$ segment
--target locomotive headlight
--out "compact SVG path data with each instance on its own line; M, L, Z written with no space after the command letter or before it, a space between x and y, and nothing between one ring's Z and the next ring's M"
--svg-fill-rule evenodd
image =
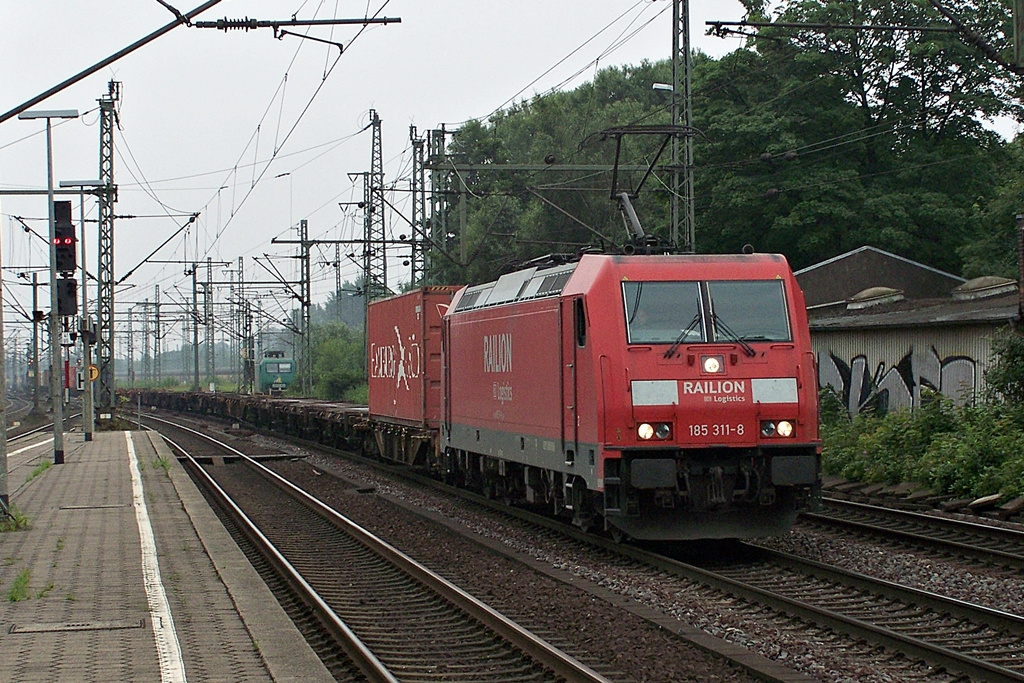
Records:
M778 437L787 438L793 436L795 429L793 423L787 420L781 420L777 422L769 421L762 421L760 424L760 435L765 438Z
M701 361L701 366L704 372L710 374L717 374L723 372L724 368L724 360L722 356L702 356Z
M670 438L672 434L672 428L671 423L642 423L637 426L637 435L640 440L647 441L654 439L657 440L666 440Z

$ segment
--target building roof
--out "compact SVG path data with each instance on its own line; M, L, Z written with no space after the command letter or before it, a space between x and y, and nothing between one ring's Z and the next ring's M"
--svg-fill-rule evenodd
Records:
M1018 318L1018 296L1015 292L982 299L958 300L948 297L910 300L904 299L890 303L879 304L869 308L852 310L843 305L811 311L809 325L812 332L829 330L961 325L978 324L1008 324Z
M844 304L860 292L875 287L885 287L901 291L907 299L926 299L948 294L952 290L966 281L962 278L871 246L864 246L798 271L794 274L804 293L808 308Z
M873 247L865 246L796 272L795 276L804 292L812 331L984 324L989 325L1007 324L1019 320L1021 301L1015 281L1004 278L977 278L968 282L962 278Z

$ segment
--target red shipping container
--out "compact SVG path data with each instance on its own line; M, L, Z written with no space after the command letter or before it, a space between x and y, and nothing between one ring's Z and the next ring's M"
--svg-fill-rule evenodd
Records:
M454 295L461 288L453 286L424 287L392 298L373 302L369 305L367 325L369 404L370 417L399 424L436 428L439 422L441 406L441 321Z

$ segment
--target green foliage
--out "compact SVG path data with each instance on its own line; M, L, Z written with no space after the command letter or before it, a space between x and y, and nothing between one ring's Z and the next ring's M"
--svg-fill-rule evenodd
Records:
M327 301L324 305L315 305L311 312L311 320L313 325L328 325L332 323L339 323L354 329L362 328L365 309L364 299L362 293L362 280L360 279L355 282L347 281L342 282L341 290L330 294Z
M903 410L895 411L875 421L875 429L862 433L858 441L858 448L862 449L863 480L876 483L895 483L914 479L912 475L916 470L917 459L926 451L933 440L948 433L955 428L955 412L950 401L942 395L932 395L917 411Z
M1024 198L1024 152L1019 145L1008 146L981 122L1002 116L1024 119L1017 83L1012 75L955 33L937 33L794 30L767 27L742 48L715 60L697 52L692 71L694 146L696 245L701 253L736 253L747 242L759 251L783 253L797 269L868 244L953 272L1012 274L1013 217ZM670 61L602 69L591 82L574 89L536 97L455 131L448 151L457 162L496 168L448 174L446 255L433 259L432 282L475 283L490 280L536 256L591 247L612 248L628 239L614 203L608 199L613 184L609 173L498 169L498 165L612 164L615 142L600 133L616 126L669 124L671 120L670 94L650 88L654 82L672 82ZM842 24L948 24L928 2L868 0L746 0L750 17L788 21ZM667 151L633 203L647 233L669 239ZM952 0L944 5L996 44L1008 43L1009 13L999 0ZM648 134L624 136L619 163L646 168L663 139ZM634 189L642 174L619 171L618 189Z
M17 506L11 504L5 515L1 505L0 508L0 533L22 530L30 528L30 522L29 518L18 510Z
M1024 138L1019 137L1000 151L998 168L998 176L994 181L994 192L981 194L971 203L973 231L971 237L958 249L964 264L963 275L968 278L989 275L1017 278L1019 269L1017 256L1016 215L1020 213L1024 196Z
M15 579L12 585L7 592L7 598L9 602L17 602L27 600L31 597L29 586L31 574L29 569L25 569L20 572Z
M346 390L342 397L345 401L356 404L367 405L369 401L368 385L365 381L363 383L355 385Z
M319 398L352 400L349 396L358 391L360 386L365 386L364 372L365 360L364 340L362 331L337 323L313 326L313 388L315 396Z
M26 478L26 484L47 470L53 465L52 461L44 460L29 473Z
M883 417L867 412L851 419L834 394L824 393L821 400L823 467L826 473L857 481L892 484L904 481L918 481L941 493L963 496L980 496L1001 492L1011 496L1024 495L1024 412L1020 407L1001 403L976 403L957 408L947 397L936 394L925 395L919 409L894 411Z
M958 411L957 431L939 435L921 458L916 474L919 479L937 490L958 495L981 496L999 492L1017 495L1024 491L1024 481L1007 478L1024 466L1024 430L1021 426L1020 416L999 405L979 404Z
M1024 339L1014 330L1008 328L995 336L992 342L992 352L994 361L985 374L986 384L991 393L989 398L994 401L1001 400L1013 405L1024 407Z

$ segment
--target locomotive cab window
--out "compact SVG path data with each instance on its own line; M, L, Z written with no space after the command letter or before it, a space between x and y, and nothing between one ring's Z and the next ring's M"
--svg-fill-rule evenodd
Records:
M582 298L578 298L574 300L574 315L576 342L578 347L582 348L586 346L586 338L587 332L585 312Z
M624 281L622 285L628 342L632 344L663 344L705 342L704 327L701 323L701 298L699 284L695 282L658 282Z
M707 283L712 313L712 328L715 341L768 341L787 342L792 340L783 284L781 280L738 280L734 281L712 281Z

